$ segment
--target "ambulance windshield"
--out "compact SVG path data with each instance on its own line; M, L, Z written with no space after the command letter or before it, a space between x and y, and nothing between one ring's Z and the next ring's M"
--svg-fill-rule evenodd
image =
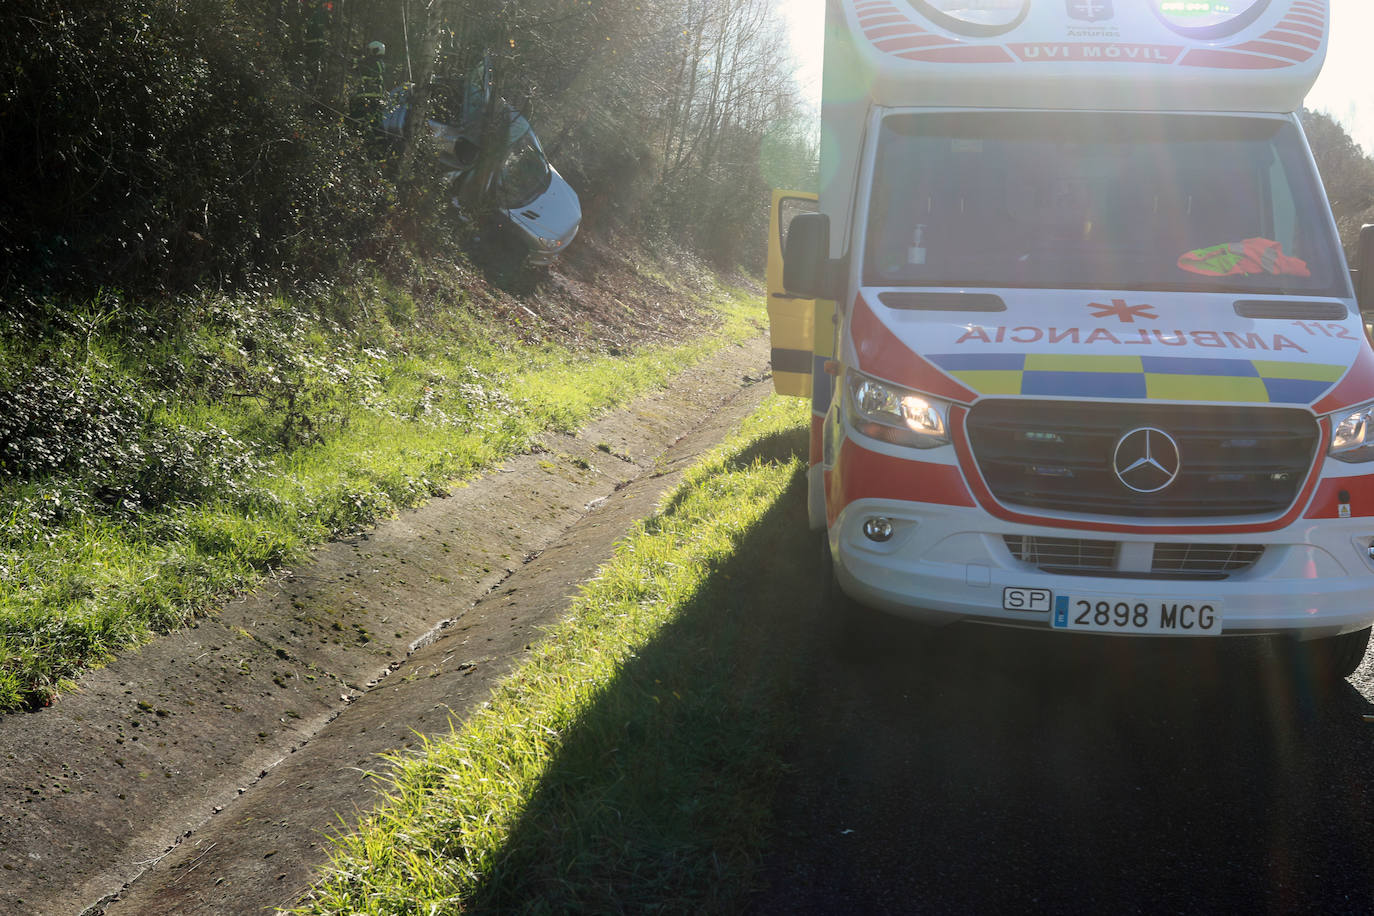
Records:
M885 120L878 150L865 253L865 284L883 285L1224 291L1349 296L1332 230L1299 133L1286 119L1254 117L1077 113L973 112L891 115Z

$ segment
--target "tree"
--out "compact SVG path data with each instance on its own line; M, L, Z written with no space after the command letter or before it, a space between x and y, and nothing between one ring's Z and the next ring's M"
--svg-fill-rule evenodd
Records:
M1347 255L1353 254L1360 228L1363 224L1374 222L1374 162L1333 118L1324 113L1303 109L1301 118L1329 199Z

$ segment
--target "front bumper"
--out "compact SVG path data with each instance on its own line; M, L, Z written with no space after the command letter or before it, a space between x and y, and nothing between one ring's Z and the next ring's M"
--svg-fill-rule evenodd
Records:
M968 621L1050 629L1052 613L1004 610L1003 588L1045 588L1056 594L1116 595L1129 600L1217 600L1223 602L1225 635L1289 634L1305 639L1333 636L1367 627L1374 621L1374 565L1368 554L1374 535L1374 518L1303 520L1278 531L1240 536L1212 535L1199 538L1177 533L1118 535L1003 522L978 509L866 497L847 504L828 528L836 577L844 591L864 605L937 625ZM1155 542L1243 543L1264 546L1263 554L1252 566L1219 579L1178 579L1115 568L1110 575L1049 572L1014 556L1004 537L1009 536L1119 541L1125 554L1139 556ZM863 534L863 522L876 515L891 519L894 531L890 540L875 543Z

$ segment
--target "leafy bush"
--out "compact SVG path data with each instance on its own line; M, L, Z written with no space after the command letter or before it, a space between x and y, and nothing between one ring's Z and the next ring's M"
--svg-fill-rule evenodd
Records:
M19 379L0 379L0 400L10 408L0 416L0 484L9 479L10 516L0 540L20 543L48 539L64 524L95 515L127 515L200 499L213 492L232 494L247 477L262 465L240 441L214 425L194 427L171 420L150 395L136 395L133 380L126 376L101 374L103 367L69 364L33 366Z
M19 377L0 380L0 401L8 406L0 416L0 475L29 478L86 467L103 470L132 460L127 447L141 420L141 404L125 389L92 377L83 366L52 364L31 367Z
M67 0L12 0L0 7L0 98L0 158L8 180L0 185L0 288L23 286L85 290L112 282L127 289L184 288L203 280L241 285L261 271L293 278L336 274L385 214L393 192L363 150L366 127L315 105L283 65L286 58L266 10L223 0L113 0L98 5Z

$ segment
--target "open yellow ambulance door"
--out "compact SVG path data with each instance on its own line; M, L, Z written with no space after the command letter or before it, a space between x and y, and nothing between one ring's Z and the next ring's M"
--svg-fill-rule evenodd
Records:
M766 278L773 375L775 390L778 394L811 398L812 386L814 300L794 296L784 291L782 248L791 219L798 214L818 211L817 195L809 192L774 190L772 200Z

